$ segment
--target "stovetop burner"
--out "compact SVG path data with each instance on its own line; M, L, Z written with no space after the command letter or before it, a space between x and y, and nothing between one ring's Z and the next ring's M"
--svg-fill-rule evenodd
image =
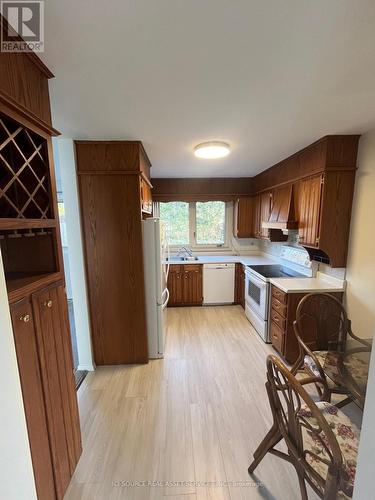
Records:
M305 278L306 276L293 270L293 269L277 264L273 265L259 265L247 266L252 270L259 274L261 276L265 278L284 278L301 277Z

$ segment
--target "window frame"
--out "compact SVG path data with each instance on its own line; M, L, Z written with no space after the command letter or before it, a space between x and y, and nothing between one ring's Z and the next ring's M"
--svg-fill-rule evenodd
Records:
M231 211L232 203L221 200L214 200L198 200L198 202L213 201L223 201L225 204L225 228L224 232L225 238L223 244L199 244L196 240L196 205L197 201L191 201L187 202L189 205L189 242L184 245L170 245L169 247L172 252L177 250L183 246L185 246L196 252L208 250L211 251L217 251L230 250L231 226ZM185 201L183 200L171 200L170 203Z

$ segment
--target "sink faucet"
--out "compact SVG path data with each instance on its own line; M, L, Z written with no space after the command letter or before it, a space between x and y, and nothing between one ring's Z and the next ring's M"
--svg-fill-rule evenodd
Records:
M193 253L192 250L184 246L183 246L179 248L177 254L178 258L180 256L187 256L192 257Z

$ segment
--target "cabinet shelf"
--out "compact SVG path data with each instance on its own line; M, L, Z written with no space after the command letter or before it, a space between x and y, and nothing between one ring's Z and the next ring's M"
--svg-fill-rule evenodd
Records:
M9 302L14 302L40 288L61 279L61 273L57 272L49 273L39 273L41 274L22 272L17 272L13 273L6 274L6 280Z
M33 229L53 228L57 226L57 221L54 219L24 219L4 218L0 218L0 230Z

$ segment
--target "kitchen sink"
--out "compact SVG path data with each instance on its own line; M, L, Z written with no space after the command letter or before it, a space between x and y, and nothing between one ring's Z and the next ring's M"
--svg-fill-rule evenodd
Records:
M182 262L197 261L200 259L196 256L191 257L189 256L172 256L168 258L167 259L167 260L177 262Z

